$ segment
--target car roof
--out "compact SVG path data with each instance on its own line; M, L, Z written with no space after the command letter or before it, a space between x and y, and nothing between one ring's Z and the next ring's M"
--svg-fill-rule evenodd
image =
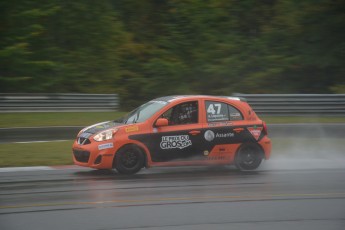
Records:
M238 101L246 102L246 99L242 97L221 96L220 96L202 95L174 95L170 96L166 96L157 98L151 101L159 101L170 102L181 99L201 99L199 98L206 99L227 99L231 100Z

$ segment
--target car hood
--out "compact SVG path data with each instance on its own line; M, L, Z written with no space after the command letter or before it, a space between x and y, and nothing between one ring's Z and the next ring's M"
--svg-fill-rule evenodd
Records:
M85 133L91 134L95 134L102 131L106 130L110 128L116 127L124 125L123 123L119 123L114 121L105 121L107 122L103 122L92 125L85 128L80 132L80 134Z

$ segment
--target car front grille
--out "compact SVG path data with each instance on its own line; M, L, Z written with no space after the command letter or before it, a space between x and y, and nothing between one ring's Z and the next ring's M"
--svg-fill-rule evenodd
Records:
M86 151L73 149L73 153L75 158L78 162L87 163L89 161L90 153L91 152Z

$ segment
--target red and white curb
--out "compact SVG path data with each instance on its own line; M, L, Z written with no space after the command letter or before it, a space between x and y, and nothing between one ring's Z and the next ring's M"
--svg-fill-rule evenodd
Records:
M63 170L76 169L80 169L81 167L73 165L63 165L59 166L42 166L24 167L10 167L0 168L0 173L7 172L19 172L32 171L36 171L53 170Z

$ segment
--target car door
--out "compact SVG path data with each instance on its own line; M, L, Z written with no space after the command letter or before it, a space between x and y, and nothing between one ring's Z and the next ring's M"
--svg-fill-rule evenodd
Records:
M243 115L240 110L229 104L221 101L205 100L205 108L207 127L203 135L206 141L204 147L207 151L211 151L216 145L233 144L247 142L253 140L249 132L243 122Z
M167 126L158 127L154 127L153 132L150 136L150 138L146 140L144 144L149 148L151 155L152 162L182 161L186 161L200 159L203 155L202 150L199 144L203 138L201 134L202 132L202 126L199 121L200 119L200 110L199 108L200 104L198 100L193 100L191 101L183 102L176 105L161 114L159 117L168 119L169 123Z

